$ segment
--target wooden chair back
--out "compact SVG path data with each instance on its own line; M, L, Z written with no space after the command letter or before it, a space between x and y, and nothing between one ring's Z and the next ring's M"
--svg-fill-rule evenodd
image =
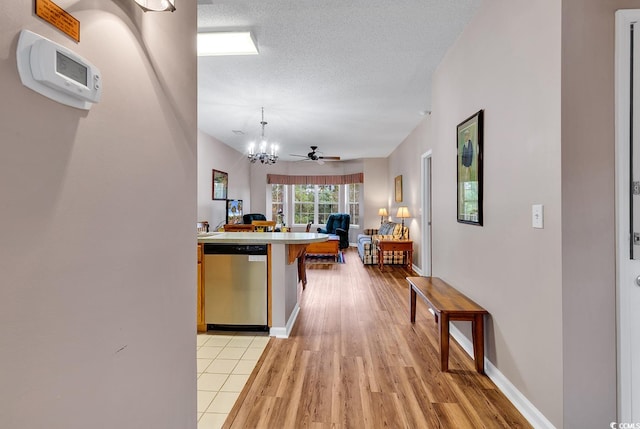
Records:
M251 222L254 227L254 230L257 231L261 230L268 232L272 232L275 228L276 222L274 221L265 221L255 220Z
M224 231L227 232L252 232L254 231L254 227L253 225L241 224L225 224L224 227Z

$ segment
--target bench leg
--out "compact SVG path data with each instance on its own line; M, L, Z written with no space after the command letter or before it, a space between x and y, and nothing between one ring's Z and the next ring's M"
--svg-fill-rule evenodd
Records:
M416 293L412 286L410 286L410 319L411 323L415 323L416 313Z
M438 319L440 338L440 349L441 367L441 371L446 372L448 371L449 342L449 315L445 313L441 313Z
M474 358L476 370L479 374L484 374L484 339L483 316L482 314L476 314L472 322L472 334L473 340Z

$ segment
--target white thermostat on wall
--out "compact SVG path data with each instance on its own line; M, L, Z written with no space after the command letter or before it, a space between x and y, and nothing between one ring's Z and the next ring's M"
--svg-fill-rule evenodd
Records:
M102 86L100 71L88 61L74 52L54 42L28 30L22 30L17 44L17 67L22 83L29 88L49 98L66 105L81 109L89 110L92 104L100 101Z

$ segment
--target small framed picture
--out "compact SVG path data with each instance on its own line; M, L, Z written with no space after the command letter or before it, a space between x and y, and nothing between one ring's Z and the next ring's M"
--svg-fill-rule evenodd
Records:
M457 127L457 222L483 226L483 206L482 202L483 190L483 110L480 110L462 122Z
M227 200L228 186L228 173L220 171L214 169L212 172L212 200Z
M402 188L402 175L399 175L395 177L395 201L397 202L401 202L403 201Z

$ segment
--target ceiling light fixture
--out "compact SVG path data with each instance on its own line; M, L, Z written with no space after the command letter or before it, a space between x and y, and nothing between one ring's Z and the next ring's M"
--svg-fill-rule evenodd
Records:
M176 10L175 5L174 7L175 0L133 0L145 11L170 11L172 12Z
M267 153L267 140L264 135L264 129L267 124L264 120L264 109L262 106L262 121L260 122L262 129L261 136L259 144L259 152L255 152L255 143L251 141L249 148L249 153L248 158L252 164L259 161L263 164L274 164L277 162L278 158L277 152L278 148L275 144L271 143L271 149L270 153Z
M206 32L198 33L197 40L197 46L198 56L240 55L257 55L259 52L254 38L250 31L237 31L235 32Z

